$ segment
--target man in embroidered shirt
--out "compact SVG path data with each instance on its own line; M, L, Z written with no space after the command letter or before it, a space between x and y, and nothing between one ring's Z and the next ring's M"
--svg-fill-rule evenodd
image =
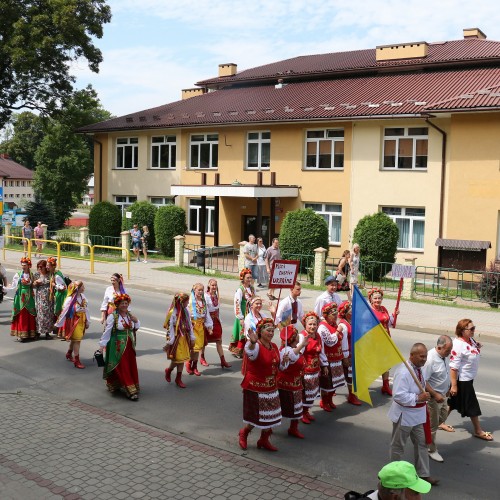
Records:
M338 282L334 276L328 276L325 280L326 291L317 297L315 304L314 310L319 317L323 316L322 315L322 310L323 306L329 303L334 302L339 306L342 302L341 297L336 293L337 289Z
M277 310L275 320L275 324L281 328L285 327L291 324L301 332L302 328L300 321L304 314L302 304L299 298L301 291L301 286L300 282L296 281L295 286L290 291L290 295L284 299L280 301Z
M426 403L430 398L430 393L422 392L412 376L409 370L413 371L421 386L425 388L426 384L421 370L427 359L427 347L421 343L415 343L411 349L408 362L409 368L404 364L399 365L394 375L393 386L393 400L388 415L393 424L393 429L390 450L390 461L397 461L402 459L404 452L404 448L410 436L414 446L416 461L415 466L419 476L433 485L438 483L437 479L430 477L429 466L429 459L424 430L424 424L426 420Z
M430 393L431 397L428 406L430 418L432 442L429 446L429 457L438 462L443 462L444 460L438 452L435 440L438 427L444 425L448 415L447 398L449 394L450 384L449 365L448 360L453 344L451 339L448 335L443 335L438 338L436 347L432 349L428 352L427 360L422 370L426 382L426 391ZM454 429L450 426L445 426L449 431Z

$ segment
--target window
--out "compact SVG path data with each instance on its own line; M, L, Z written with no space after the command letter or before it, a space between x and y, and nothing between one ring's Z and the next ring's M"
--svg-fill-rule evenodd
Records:
M190 163L190 168L200 169L217 168L218 164L218 134L197 134L191 136L190 149L191 158Z
M428 147L428 127L411 127L409 128L385 128L384 133L383 169L421 170L427 169Z
M174 203L173 199L170 197L150 197L150 202L155 205L158 206L164 206L169 205Z
M137 201L137 196L118 195L120 196L115 196L115 204L120 207L123 216L127 208L133 203Z
M269 169L270 165L270 150L271 132L249 132L247 139L247 169Z
M200 233L200 219L201 203L201 199L189 199L189 215L188 226L189 232L194 233ZM214 200L206 200L206 234L214 234L215 220L215 204Z
M121 169L138 169L138 138L118 138L116 148L116 168Z
M152 154L151 168L168 169L175 169L176 165L176 136L156 136L151 139Z
M344 130L311 130L306 132L306 169L343 169L344 165Z
M306 203L304 208L311 208L318 214L324 218L327 224L329 233L329 243L334 244L341 244L341 229L342 207L340 204Z
M399 233L398 249L407 250L424 250L424 244L425 214L425 208L411 208L389 207L382 207L382 212L386 213L397 225L399 229Z

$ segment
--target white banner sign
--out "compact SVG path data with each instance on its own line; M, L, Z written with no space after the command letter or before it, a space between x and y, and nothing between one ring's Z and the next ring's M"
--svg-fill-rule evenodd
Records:
M294 287L300 263L299 261L283 260L277 260L273 262L269 283L269 288L292 288Z
M392 265L391 276L394 278L415 278L415 272L416 268L417 267L413 266L398 264L394 264Z

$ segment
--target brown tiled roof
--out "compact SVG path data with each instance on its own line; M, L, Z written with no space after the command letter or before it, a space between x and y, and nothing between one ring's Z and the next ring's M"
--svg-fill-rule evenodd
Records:
M0 177L14 179L25 179L29 180L33 179L33 171L17 163L9 158L4 158L0 156Z
M280 88L270 85L228 88L113 119L81 128L80 132L112 131L197 126L213 126L224 124L265 123L299 121L323 121L398 116L426 116L429 112L445 108L448 104L468 110L481 109L500 109L500 101L497 94L500 83L500 67L489 67L448 71L404 72L377 75L290 83Z
M425 58L403 59L376 62L376 49L371 49L315 55L300 56L244 70L232 76L211 78L198 82L197 85L202 86L225 85L239 83L282 78L286 81L292 79L309 75L323 75L323 77L337 73L377 71L389 67L395 69L400 66L408 68L410 66L424 66L428 67L447 64L479 63L483 64L487 59L500 59L500 42L483 39L469 38L460 40L432 43L428 43L428 53Z
M474 251L487 249L491 248L491 241L471 240L445 239L437 238L435 245L439 247L444 247L448 249Z

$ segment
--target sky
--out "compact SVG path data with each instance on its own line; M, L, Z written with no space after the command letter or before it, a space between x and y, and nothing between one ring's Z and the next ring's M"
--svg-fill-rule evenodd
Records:
M464 28L478 27L492 40L500 40L500 12L497 1L488 0L249 0L108 0L113 16L111 23L104 26L104 37L95 41L104 55L98 74L91 73L83 60L72 65L72 72L77 78L78 89L91 84L97 92L104 108L119 116L180 100L182 89L194 87L197 81L217 76L219 63L236 63L239 71L279 60L305 55L374 48L378 45L420 41L433 42L462 39Z

